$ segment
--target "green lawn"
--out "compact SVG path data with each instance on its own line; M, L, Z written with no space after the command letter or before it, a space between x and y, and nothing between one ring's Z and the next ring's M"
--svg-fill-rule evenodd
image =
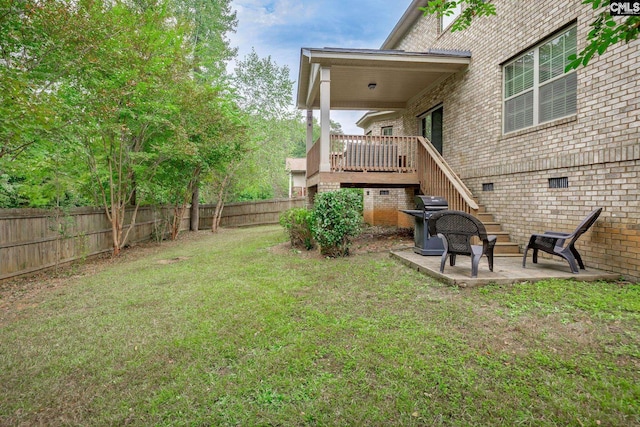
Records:
M306 258L302 254L269 251L287 238L279 226L227 230L161 246L147 256L115 261L95 274L73 277L20 300L4 301L0 322L0 425L226 425L331 426L452 425L619 426L640 425L640 284L557 281L466 289L449 288L397 263L384 252L341 259Z

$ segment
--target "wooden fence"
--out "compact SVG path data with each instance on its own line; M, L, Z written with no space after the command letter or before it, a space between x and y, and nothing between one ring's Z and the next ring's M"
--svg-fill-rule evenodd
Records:
M0 281L16 276L24 275L107 252L112 251L111 226L102 208L75 208L65 212L36 209L0 209ZM292 207L305 207L305 198L296 198L254 202L231 203L224 206L220 226L233 227L277 223L281 212ZM171 208L140 207L135 224L129 235L128 244L152 240L165 234L164 226L171 216ZM212 216L216 205L201 205L199 229L211 229ZM190 221L188 209L181 221L181 230L188 230ZM124 222L129 225L131 211Z

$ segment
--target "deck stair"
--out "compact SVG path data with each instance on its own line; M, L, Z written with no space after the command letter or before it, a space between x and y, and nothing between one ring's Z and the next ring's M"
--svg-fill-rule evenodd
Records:
M518 243L512 242L509 233L503 230L501 224L495 221L493 214L489 213L484 206L479 205L479 208L475 215L485 226L488 234L497 236L497 240L494 252L495 256L507 256L516 257L521 256Z

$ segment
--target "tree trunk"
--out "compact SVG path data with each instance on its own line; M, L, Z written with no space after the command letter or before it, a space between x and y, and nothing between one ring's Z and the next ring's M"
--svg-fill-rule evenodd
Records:
M172 241L176 240L177 237L179 232L180 222L180 221L182 210L178 207L177 206L173 208L173 216L171 224L171 230L170 237Z
M130 233L135 226L139 205L136 205L133 211L130 222L127 228L126 232L124 232L126 213L126 203L117 203L116 206L107 209L111 209L110 215L108 215L112 225L113 243L113 256L118 256L126 244Z
M215 211L212 220L212 233L217 233L221 219L222 212L224 207L224 202L226 197L227 187L231 179L231 174L227 174L221 184L220 189L217 200Z
M213 233L217 233L221 219L222 212L224 207L224 202L222 201L218 201L213 218L212 219L212 231Z
M198 231L199 227L199 186L195 185L193 190L192 197L191 205L190 222L190 231Z
M115 209L112 207L112 211L110 215L109 214L111 225L112 231L113 253L114 258L119 255L121 250L121 245L120 240L122 229L122 225L120 224L118 211L114 212Z
M176 240L180 232L180 228L184 214L187 208L187 204L185 203L179 206L174 206L173 211L173 218L171 226L171 240Z

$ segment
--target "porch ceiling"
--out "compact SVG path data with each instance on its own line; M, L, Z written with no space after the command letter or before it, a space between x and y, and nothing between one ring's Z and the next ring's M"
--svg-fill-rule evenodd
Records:
M466 68L471 60L471 52L450 51L408 52L397 50L373 50L325 48L321 49L303 48L301 52L297 99L298 109L320 109L320 67L330 67L331 73L330 108L338 110L397 110L406 108L407 102L416 95L450 75ZM377 86L372 91L368 86L373 82Z

